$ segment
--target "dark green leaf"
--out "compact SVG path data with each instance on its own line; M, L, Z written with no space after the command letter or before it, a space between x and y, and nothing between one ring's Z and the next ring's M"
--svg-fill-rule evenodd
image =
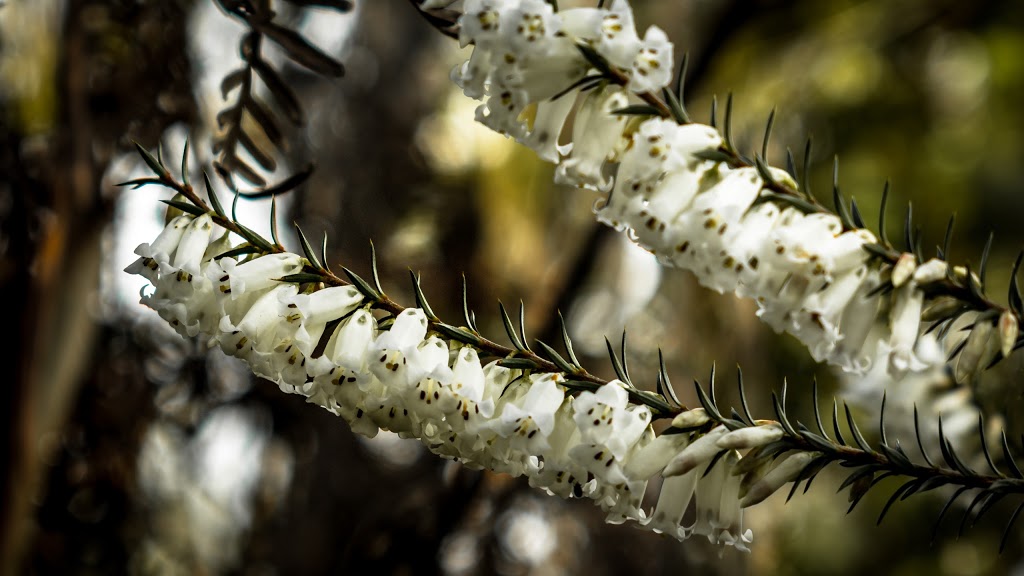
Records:
M270 221L271 237L275 246L281 246L278 235L277 212L276 196L272 197L271 206Z
M534 340L541 348L549 359L562 371L571 374L577 371L577 368L570 364L556 352L553 348L542 341L538 340Z
M522 353L528 351L521 341L503 304L499 300L499 309L506 332L513 346Z
M1004 550L1013 526L1024 507L1024 501L1016 507L1006 525L1000 541L999 551L1000 555Z
M319 274L307 273L298 273L287 275L277 279L282 282L302 284L309 283L319 283L323 281L323 277Z
M217 255L214 259L216 260L227 257L235 257L250 254L260 253L261 252L256 246L250 245L243 245Z
M672 91L667 88L663 88L662 92L672 114L674 120L679 124L690 124L690 119L682 103Z
M183 185L187 188L191 188L189 169L189 162L188 162L190 150L190 141L186 136L182 158L181 167L182 178Z
M184 212L198 216L206 215L206 212L200 208L190 203L173 200L169 200L165 199L160 201L170 206L178 209Z
M354 286L365 296L375 302L379 302L381 299L381 294L372 287L366 281L346 267L342 267L342 270L346 275L352 281Z
M879 238L883 246L891 249L892 245L888 238L886 228L886 209L890 187L890 182L887 180L883 189L879 212Z
M306 258L315 269L323 271L324 268L320 261L316 256L312 248L297 222L293 222L293 224L299 237L301 247Z
M433 321L437 321L438 319L436 315L430 307L426 297L422 290L420 279L418 275L410 269L409 272L413 286L415 299L418 308L422 309L429 320Z
M632 105L617 109L610 112L614 115L626 115L649 116L660 116L661 114L659 109L649 105Z
M574 352L571 339L568 333L564 318L560 310L558 311L560 328L564 346L571 362L573 366L580 367L581 365Z
M510 369L516 369L531 370L537 368L537 364L533 361L529 359L515 357L517 358L509 358L503 359L498 362L498 365Z
M155 174L162 178L166 178L169 177L169 173L159 160L146 150L142 145L137 142L133 141L134 144L145 162L153 172Z
M761 158L767 159L769 145L774 123L777 108L773 107L769 115L762 143Z
M478 345L480 342L480 338L476 335L469 332L461 328L438 322L434 325L436 330L447 337L467 344Z
M574 82L550 98L552 102L557 100L568 94L574 90L582 87L585 85L599 83L607 78L603 75L597 75L595 76L585 76Z

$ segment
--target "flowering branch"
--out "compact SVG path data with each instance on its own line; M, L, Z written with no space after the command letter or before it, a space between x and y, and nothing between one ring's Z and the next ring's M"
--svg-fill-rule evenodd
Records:
M1014 265L1007 307L996 303L985 292L986 248L976 275L969 267L947 264L952 223L936 258L926 259L909 210L905 226L905 251L896 249L885 234L885 193L878 236L866 229L857 204L847 204L840 191L836 167L833 185L834 213L817 201L808 191L806 156L802 188L798 185L791 157L789 172L769 166L765 158L774 116L769 118L762 150L750 160L740 153L731 138L731 97L727 100L723 132L719 132L714 107L710 126L693 124L681 101L686 59L671 90L673 46L659 28L651 26L642 40L634 28L632 11L626 0L613 0L607 7L558 10L543 0L466 0L457 28L461 45L473 45L472 57L451 74L467 96L485 101L476 111L479 122L534 149L540 157L557 165L555 181L604 193L595 210L599 220L628 234L665 264L691 270L706 287L756 300L760 317L777 331L788 331L803 342L815 358L857 373L865 372L876 358L882 358L896 377L922 365L916 350L923 332L935 330L947 340L954 322L964 316L970 325L967 337L949 342L949 360L956 358L956 379L962 384L1024 344L1018 328L1024 308L1016 277L1022 258ZM576 109L571 142L560 145L566 119ZM427 0L420 10L448 8L453 2Z
M678 402L662 361L656 393L639 390L631 382L623 361L608 346L618 378L607 382L581 368L563 326L568 362L545 343L536 341L550 359L535 354L526 343L521 313L518 331L502 305L502 316L513 347L505 347L479 335L473 313L464 307L466 326L443 323L432 311L414 274L417 308L404 308L382 292L374 266L372 283L344 268L348 281L335 275L298 230L304 256L287 252L275 238L265 239L226 214L207 176L207 204L186 179L178 183L160 159L139 146L139 152L156 176L124 183L137 187L153 184L173 189L178 196L165 202L178 211L154 242L138 246L139 259L125 270L148 278L154 289L142 299L184 337L204 336L209 344L247 362L255 373L347 420L354 431L371 437L382 429L420 440L431 452L472 466L527 477L532 485L562 497L591 498L614 523L628 522L684 540L695 534L745 550L753 535L743 528L742 513L791 482L790 498L804 481L806 490L820 471L833 462L854 469L839 488L851 487L851 509L881 480L894 475L906 478L884 507L879 522L897 500L945 486L956 487L939 519L964 492L976 490L959 529L983 515L1007 495L1024 493L1024 478L1001 436L1008 476L996 467L979 421L983 453L992 475L979 474L958 457L939 420L939 444L945 467L936 465L925 447L915 412L915 433L924 464L913 461L899 444L887 441L883 400L877 448L868 444L847 407L844 414L854 442L849 444L842 434L837 405L833 404L834 441L825 430L814 391L816 432L786 415L785 394L773 398L776 422L752 418L740 378L741 411L725 416L717 406L713 371L709 393L695 383L702 407L688 410ZM655 476L662 478L657 503L651 511L643 506L644 495ZM696 503L696 520L687 526L682 520L691 501ZM671 424L658 435L651 424L658 418L671 418ZM1007 535L1024 505L1020 505L1007 524ZM389 314L379 321L371 312L374 308ZM232 245L231 233L244 238L244 244ZM189 174L186 149L181 173Z
M998 433L1004 465L1009 471L1009 475L999 469L989 449L983 420L979 414L977 431L984 460L990 474L979 473L961 459L946 432L940 415L938 423L938 443L942 459L938 466L926 447L916 406L914 410L914 434L922 463L916 461L904 449L898 439L890 444L886 428L884 395L879 413L877 446L873 448L860 430L848 406L844 405L845 423L854 442L848 442L843 433L838 405L833 401L831 424L835 440L830 437L818 407L817 384L813 386L814 429L787 416L785 383L780 396L771 393L776 421L754 420L748 408L741 373L738 378L742 411L726 416L719 410L715 396L715 374L713 369L708 392L695 380L696 391L707 417L718 427L708 431L706 435L723 434L714 447L720 450L742 448L750 450L741 460L737 473L743 475L742 485L748 488L742 495L744 506L757 504L788 483L792 483L787 501L795 494L802 481L806 493L817 474L833 462L853 470L841 484L839 490L849 487L850 512L879 481L892 477L902 477L903 481L887 501L878 518L879 524L893 505L913 495L944 487L955 487L935 522L935 532L952 505L965 493L974 490L972 498L961 519L957 533L962 535L969 519L971 527L996 504L1006 496L1024 494L1024 477L1012 454L1004 431ZM1000 546L1001 552L1013 525L1024 506L1023 501L1009 517ZM774 467L769 473L758 469L770 463Z
M419 307L424 310L429 329L480 350L487 356L501 359L500 363L506 367L545 373L564 373L567 377L564 386L577 390L594 390L608 382L581 367L572 349L571 341L563 323L562 328L563 342L569 356L568 362L550 346L539 340L534 341L549 357L543 357L529 348L521 313L518 334L502 304L501 310L508 335L515 347L509 348L486 338L475 328L475 315L466 307L467 299L463 297L465 326L455 326L441 321L432 311L420 287L418 278L413 274L413 283ZM272 241L268 241L238 222L234 215L228 216L221 204L209 178L204 173L204 178L209 204L200 197L187 178L181 182L176 181L160 159L136 143L138 151L156 177L133 180L119 185L138 187L151 184L165 187L175 191L182 199L163 201L170 206L197 217L209 217L213 223L245 239L247 243L220 254L229 256L288 254L276 239L276 231ZM372 285L347 268L342 268L349 281L335 275L326 264L326 254L316 255L301 229L297 229L305 256L301 269L282 278L299 284L320 284L331 287L355 286L372 307L397 317L408 309L384 293L377 278L376 257L372 258ZM670 388L667 396L661 393L659 380L659 392L655 394L629 386L627 392L632 402L649 406L655 419L673 417L683 408ZM626 383L631 383L628 373L608 346L619 377ZM188 148L186 143L183 159L182 174L188 174ZM287 192L292 187L286 183L274 189L273 194ZM235 203L241 195L236 190Z

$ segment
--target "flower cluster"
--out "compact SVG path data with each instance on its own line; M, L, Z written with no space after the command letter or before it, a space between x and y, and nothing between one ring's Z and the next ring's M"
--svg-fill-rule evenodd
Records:
M673 48L659 29L650 27L641 42L634 28L632 12L626 0L614 0L607 9L580 8L556 12L543 0L467 0L460 22L460 41L475 46L469 60L453 70L453 79L469 97L485 99L476 112L480 122L533 148L543 159L556 163L555 181L607 194L595 207L599 220L623 230L666 264L691 270L705 286L757 301L759 317L779 332L790 332L806 345L817 361L827 361L850 372L863 373L882 355L891 374L897 377L924 364L916 358L925 285L943 280L949 271L944 261L918 262L912 254L904 254L897 266L882 266L864 248L878 240L866 229L846 229L838 216L778 203L765 178L795 190L799 188L787 172L773 168L732 167L720 157L724 139L714 127L652 117L641 119L625 114L631 94L656 93L669 83ZM581 54L587 49L597 54L614 74L587 75L595 64ZM571 141L558 144L574 107Z
M502 367L498 361L485 362L479 349L433 332L424 310L410 307L381 321L372 312L373 302L354 286L288 281L310 264L301 255L282 252L235 257L229 235L207 215L174 217L154 241L137 247L138 259L125 270L146 277L154 287L141 298L184 337L200 337L227 354L245 360L256 374L277 383L283 392L299 394L346 420L354 431L372 437L381 429L419 440L434 453L474 467L528 477L530 485L562 497L590 498L608 513L609 522L631 522L682 540L694 534L707 536L711 541L744 549L753 537L742 525L742 505L755 503L793 477L765 470L759 482L741 487L743 461L738 451L777 440L777 425L731 432L709 421L701 408L680 413L666 433L655 435L650 407L629 402L629 385L615 380L572 395L565 375ZM654 511L644 509L643 499L651 479L663 478ZM680 524L692 500L697 518L689 525Z
M608 9L580 8L555 12L551 4L543 0L467 0L461 20L460 41L463 46L472 43L474 48L471 58L452 72L452 79L471 97L485 100L477 110L477 119L494 130L513 137L534 149L545 159L556 162L562 152L558 145L559 133L573 108L574 96L560 96L568 87L584 80L590 64L577 47L578 42L585 44L616 66L624 70L629 90L640 93L659 90L669 84L673 68L672 47L663 31L652 25L641 40L634 27L632 10L625 0L614 0Z

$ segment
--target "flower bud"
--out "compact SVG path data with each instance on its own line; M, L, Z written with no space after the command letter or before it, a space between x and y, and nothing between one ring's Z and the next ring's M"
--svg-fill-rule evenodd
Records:
M802 471L819 453L813 452L802 452L790 456L770 471L759 481L753 485L741 500L741 507L748 507L760 503L787 483L796 479Z
M671 460L662 471L662 476L669 477L684 474L702 464L709 462L722 449L717 446L717 441L729 431L725 426L718 426L691 444Z
M784 434L782 427L777 423L774 422L769 424L738 429L727 433L717 441L717 446L721 449L748 449L765 445L778 440L782 438Z
M891 276L892 285L897 288L905 284L907 280L911 278L915 271L916 264L916 260L913 254L909 253L902 253L893 269Z
M985 368L994 357L999 348L999 341L996 337L996 330L992 321L985 319L976 322L957 361L955 371L955 378L958 383L966 383L972 380L975 375Z
M1010 310L1006 310L1001 315L998 323L1000 344L1003 357L1008 357L1013 350L1017 339L1019 330L1018 321L1015 314Z
M946 262L936 258L932 258L917 268L913 273L913 280L919 284L927 284L941 280L946 277L948 266Z
M672 427L682 429L698 427L703 425L710 420L704 408L695 408L681 413L674 418L671 425Z

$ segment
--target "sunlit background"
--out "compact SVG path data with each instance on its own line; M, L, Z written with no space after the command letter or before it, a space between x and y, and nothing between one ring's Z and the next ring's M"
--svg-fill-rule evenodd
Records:
M591 504L548 497L517 479L462 468L388 432L370 440L352 434L342 420L251 376L243 365L198 341L184 341L137 299L146 282L121 271L162 227L166 190L116 188L114 184L147 174L130 144L136 140L178 166L186 138L191 142L194 181L212 160L223 77L240 65L238 43L245 29L209 0L10 0L0 4L0 266L19 345L7 352L12 373L2 404L4 496L0 574L496 574L525 575L642 573L773 574L1024 574L1024 526L1011 533L1006 552L996 555L1009 502L956 540L961 510L941 525L929 547L943 495L929 493L898 504L879 528L874 522L896 483L883 485L847 517L841 470L831 470L786 505L786 489L747 513L756 538L748 556L695 539L682 543L625 526L609 526ZM280 5L280 19L346 64L346 77L328 81L294 64L270 45L266 54L300 96L308 122L291 133L272 182L313 161L318 168L308 184L277 201L281 242L295 250L294 221L313 239L328 235L329 260L366 273L373 240L384 286L399 302L411 303L407 270L420 271L427 296L441 318L460 319L462 274L483 333L501 339L497 302L525 305L526 328L535 338L558 341L557 311L562 310L582 363L608 377L605 336L617 343L625 329L632 379L652 386L660 347L683 402L696 404L690 383L719 366L722 404L734 402L733 368L742 365L754 414L770 416L770 392L788 379L793 414L809 417L810 383L815 376L829 394L841 392L830 369L814 364L798 343L758 323L753 303L704 291L687 273L665 269L621 235L594 223L593 195L552 185L552 166L472 121L474 105L448 82L448 71L469 53L435 31L405 0L359 0L350 14ZM814 136L809 168L817 197L829 200L833 157L837 155L843 192L855 198L872 227L885 181L892 181L889 233L900 237L908 201L930 247L941 242L950 213L958 214L952 260L977 263L989 231L996 239L988 272L995 299L1003 298L1013 260L1024 241L1024 11L1018 1L634 0L638 24L659 24L690 58L687 108L699 122L731 92L735 100L734 134L746 150L758 148L770 110L778 107L769 160L784 167L787 147L801 163L806 136ZM1013 358L985 377L979 398L986 413L1005 412L1011 439L1020 436L1021 394L987 382L1023 382L1021 362ZM237 215L248 227L269 234L270 202L239 202Z

